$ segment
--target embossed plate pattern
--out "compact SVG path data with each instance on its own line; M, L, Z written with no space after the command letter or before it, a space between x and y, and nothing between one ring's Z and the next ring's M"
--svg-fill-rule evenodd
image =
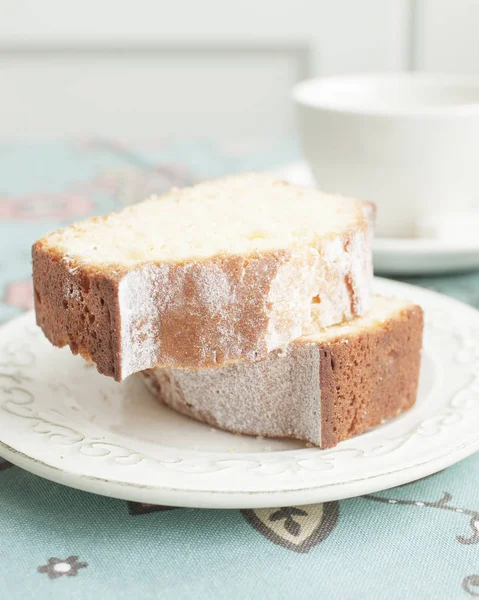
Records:
M0 454L12 462L45 478L88 491L140 502L214 508L251 508L293 505L334 500L373 492L405 483L440 470L471 454L479 448L479 312L445 296L401 283L376 279L377 291L386 295L396 295L418 301L426 311L426 330L418 403L412 410L374 430L327 450L308 448L299 443L231 435L195 422L157 404L139 378L133 376L121 384L100 375L80 358L72 356L68 350L52 348L35 325L31 312L0 329Z

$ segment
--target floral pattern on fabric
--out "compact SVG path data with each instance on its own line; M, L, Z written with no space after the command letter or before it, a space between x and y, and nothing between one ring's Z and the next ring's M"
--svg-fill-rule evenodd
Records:
M335 502L329 503L266 509L242 510L243 518L268 540L295 552L303 553L308 552L315 546L326 539L334 529L339 515L339 503Z
M73 576L77 576L79 570L87 567L89 563L83 562L79 562L77 556L70 556L64 560L54 557L50 558L47 564L38 567L38 573L46 573L50 579L55 579L64 576L72 577Z

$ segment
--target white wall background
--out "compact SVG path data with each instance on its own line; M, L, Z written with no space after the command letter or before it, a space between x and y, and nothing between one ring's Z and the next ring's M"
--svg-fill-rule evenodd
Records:
M143 140L174 136L203 136L233 139L281 137L292 133L295 124L289 89L296 80L320 74L369 71L395 71L407 69L479 73L479 2L473 0L243 0L125 0L0 0L0 138L29 139L75 135L95 135Z

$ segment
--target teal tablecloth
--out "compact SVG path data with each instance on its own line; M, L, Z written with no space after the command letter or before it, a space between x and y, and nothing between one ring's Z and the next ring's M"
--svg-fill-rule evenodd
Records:
M0 600L79 599L83 600L240 598L275 599L287 598L448 599L479 596L479 454L420 482L361 498L319 505L255 511L213 511L156 507L95 496L45 481L0 460ZM227 172L274 167L298 156L292 144L277 144L274 148L246 147L219 147L206 143L165 143L139 151L103 140L79 140L74 142L37 145L0 145L0 321L6 321L32 306L30 276L30 245L37 237L61 225L94 213L103 213L173 185ZM454 296L479 307L479 273L411 281Z

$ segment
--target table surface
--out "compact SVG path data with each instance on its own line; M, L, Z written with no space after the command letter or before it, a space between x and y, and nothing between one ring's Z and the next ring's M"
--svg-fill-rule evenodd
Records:
M479 596L479 453L427 479L376 494L339 502L277 509L216 511L160 507L95 496L45 481L0 459L0 598L7 600L71 598L85 600L220 598L361 598L374 599L463 598ZM165 141L136 149L110 140L86 139L38 144L0 144L0 321L4 322L32 307L30 245L44 233L93 214L102 214L167 188L226 173L277 167L299 157L295 144L287 140L269 146L264 144L221 145L205 141ZM479 272L449 276L406 280L453 296L479 308Z

